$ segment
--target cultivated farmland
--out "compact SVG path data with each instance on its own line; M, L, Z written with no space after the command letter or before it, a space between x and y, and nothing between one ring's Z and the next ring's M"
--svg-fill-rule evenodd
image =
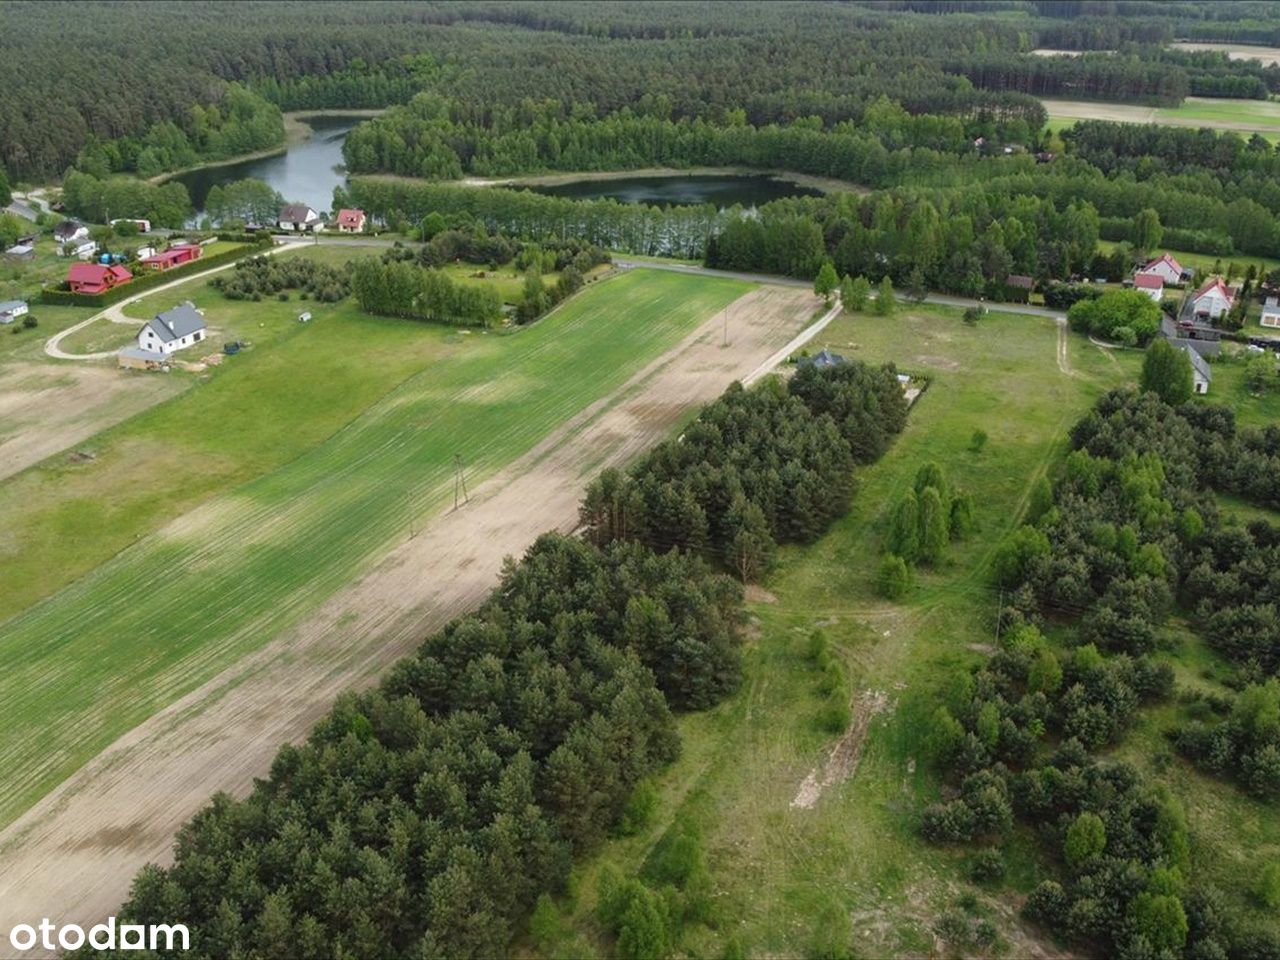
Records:
M1078 120L1091 119L1119 122L1152 123L1189 127L1236 131L1245 134L1259 132L1271 138L1280 136L1280 104L1269 101L1221 99L1188 96L1179 107L1165 108L1133 104L1092 101L1077 101L1043 98L1052 129L1060 129Z
M0 903L15 917L27 906L57 901L88 920L118 904L132 871L148 860L166 861L173 831L218 788L240 792L266 767L280 742L301 736L342 690L371 678L444 622L471 607L492 589L503 554L518 552L548 526L572 529L582 486L598 468L625 461L674 429L733 379L746 376L808 322L822 302L804 290L765 286L733 303L724 347L722 316L713 311L750 285L641 270L590 289L547 319L547 335L519 351L519 339L537 333L542 323L510 340L495 338L483 345L486 380L475 378L424 429L427 443L442 424L487 423L483 405L502 405L508 417L520 422L524 387L567 410L563 395L581 388L579 366L597 364L607 379L597 402L582 401L518 459L477 486L481 471L468 459L470 504L430 520L428 497L418 500L423 522L409 539L406 514L388 510L402 542L384 560L304 616L266 647L229 667L119 740L0 835ZM196 524L225 518L249 492L264 498L294 466L234 497L222 498L156 537L157 546L191 535ZM449 361L435 365L415 388L436 397L445 389L439 378L460 376ZM402 388L360 421L383 418L418 401ZM601 337L599 327L626 316L637 330ZM645 363L635 354L657 357L652 337L671 341L686 334L667 354ZM407 440L394 434L376 448L380 456L404 457L393 444ZM447 463L435 490L451 506L452 486ZM381 484L403 491L405 479L379 471ZM318 497L342 494L312 475ZM365 470L347 469L341 482L359 481ZM583 341L574 356L564 353L569 337ZM327 566L292 555L327 578ZM282 596L278 585L262 578L257 586ZM488 437L483 455L497 462L493 440ZM273 627L282 620L262 613L257 621ZM338 510L323 514L322 521L342 523ZM619 384L614 362L631 371ZM516 384L493 373L499 362ZM45 869L55 854L64 868ZM535 415L545 423L551 412L540 408ZM620 361L616 352L627 348L633 356Z

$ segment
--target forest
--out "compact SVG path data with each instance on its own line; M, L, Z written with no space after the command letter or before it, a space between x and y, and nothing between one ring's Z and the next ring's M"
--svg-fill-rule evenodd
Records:
M743 589L714 551L673 549L663 504L706 498L691 508L708 519L708 537L689 546L716 547L731 534L736 555L746 534L762 549L769 537L812 540L849 505L853 463L875 460L905 421L905 406L891 369L876 371L853 363L846 371L807 371L796 391L772 379L748 391L737 385L703 411L692 429L697 445L661 445L625 481L613 472L601 476L583 502L583 516L596 518L586 539L545 533L519 561L510 558L488 603L448 626L395 666L374 691L344 696L301 746L285 746L245 801L219 796L179 832L173 866L144 868L119 916L140 922L181 915L193 931L190 955L500 957L541 893L564 890L571 862L646 813L636 787L675 758L681 748L672 712L709 709L738 687ZM623 910L614 929L620 945L643 941L671 917ZM795 504L778 492L798 480L809 492ZM763 569L735 569L747 579Z
M1072 90L1099 97L1176 100L1190 92L1250 98L1277 88L1276 73L1211 55L1174 54L1157 45L1168 40L1168 10L1155 3L1065 4L1034 2L914 5L891 3L643 3L594 7L564 2L445 2L330 5L321 11L299 0L181 6L157 19L150 4L128 0L107 7L82 0L53 8L34 2L6 3L0 72L7 98L0 105L0 165L20 181L58 176L84 152L90 172L135 168L149 174L185 155L188 146L203 160L281 134L269 111L260 111L252 123L229 123L228 99L242 103L249 92L284 110L388 106L427 91L459 100L470 122L482 122L493 107L512 108L531 96L571 105L581 119L603 117L629 106L664 119L723 121L739 111L756 126L818 116L826 123L860 119L867 105L887 94L913 114L1029 118L1042 109L1030 93ZM1195 17L1194 4L1177 22L1178 36L1203 39L1275 40L1264 5L1242 1L1214 3L1215 17ZM1114 50L1122 44L1121 57L1043 58L1026 56L1036 46ZM958 13L969 17L964 31L932 13Z

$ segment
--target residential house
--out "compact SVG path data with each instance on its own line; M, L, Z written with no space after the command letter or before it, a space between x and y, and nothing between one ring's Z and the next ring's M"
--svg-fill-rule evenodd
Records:
M132 273L123 266L116 265L112 266L88 263L75 263L69 269L67 279L68 288L74 293L99 294L132 280Z
M1026 303L1029 299L1034 287L1034 280L1031 276L1010 274L1005 277L1006 298L1016 302Z
M28 304L24 301L18 300L9 300L7 301L0 301L0 325L5 325L13 323L16 319L27 314L29 310Z
M321 222L321 218L317 212L305 204L289 204L281 208L277 222L280 229L298 232L305 232L314 230Z
M5 250L5 256L8 260L21 262L34 260L35 255L35 250L34 245L28 244L17 244Z
M150 270L157 271L163 271L199 259L204 249L197 244L182 244L172 246L168 249L160 253L153 253L140 261L140 265Z
M1179 262L1168 253L1164 253L1159 257L1148 262L1135 272L1135 287L1137 275L1155 275L1160 277L1164 285L1176 285L1182 282L1185 272Z
M838 366L847 362L844 356L834 353L824 348L817 354L811 357L802 358L799 365L811 365L818 369L826 369Z
M1192 368L1194 394L1207 394L1212 377L1211 369L1208 362L1200 353L1188 346L1183 347L1189 358Z
M1191 298L1192 312L1197 319L1217 320L1229 312L1234 303L1234 295L1221 277L1214 277L1201 287Z
M167 311L162 312L142 327L137 336L137 346L144 351L165 355L191 346L205 339L207 326L202 315L191 302L187 301Z
M365 229L366 216L363 210L357 209L344 209L339 210L336 220L338 231L348 233L360 233Z
M1280 327L1280 300L1275 296L1268 296L1265 300L1261 314L1260 322L1262 326L1271 327Z
M1136 271L1133 276L1133 285L1135 289L1144 293L1158 304L1162 300L1163 296L1164 281L1161 275L1156 272L1145 273Z
M68 219L57 224L53 230L53 236L56 243L62 245L82 240L88 238L90 230L87 226L76 220Z

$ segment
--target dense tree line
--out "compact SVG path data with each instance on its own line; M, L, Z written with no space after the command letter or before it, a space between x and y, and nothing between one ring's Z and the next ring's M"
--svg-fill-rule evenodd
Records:
M210 285L232 300L257 300L274 296L287 300L288 291L299 290L303 298L312 298L324 302L335 302L350 294L350 265L336 267L303 257L255 256L238 261L232 271L217 276L210 280Z
M443 270L424 268L410 262L364 257L351 264L351 289L362 310L373 314L465 326L488 326L501 318L501 299L492 285L456 282Z
M582 506L581 521L592 541L637 540L663 549L673 546L710 555L746 580L756 580L768 570L778 542L813 542L846 509L854 489L853 466L877 460L905 424L906 402L892 366L872 368L857 362L825 369L803 364L789 382L768 381L750 391L737 385L703 411L679 439L661 444L627 472L608 471L590 485Z
M1179 751L1211 774L1232 776L1252 793L1264 799L1280 800L1280 681L1274 680L1248 686L1233 700L1214 696L1199 695L1194 701L1211 720L1196 719L1173 730L1171 738Z
M680 747L668 702L680 708L708 706L736 685L740 588L691 557L623 542L604 549L550 533L537 540L520 563L508 562L495 594L477 613L455 621L394 668L375 691L343 696L303 745L282 747L268 775L243 802L220 796L180 831L172 868L146 867L119 915L148 924L182 918L193 931L191 956L417 956L489 957L501 955L540 892L563 889L572 857L599 843L618 819L638 782L674 758Z
M145 218L157 226L181 229L194 212L186 187L178 182L156 184L126 176L113 176L103 179L73 170L68 172L63 184L62 201L68 214L93 223L105 223L114 218Z

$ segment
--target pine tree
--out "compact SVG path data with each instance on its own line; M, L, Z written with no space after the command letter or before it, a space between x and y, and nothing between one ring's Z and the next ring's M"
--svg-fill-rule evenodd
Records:
M898 503L891 518L889 532L886 543L887 552L899 557L909 564L919 557L920 547L919 504L914 491L908 491Z
M935 563L940 560L950 537L948 522L948 515L939 491L931 486L925 489L919 500L920 534L919 556L922 561L928 563Z
M1141 390L1155 392L1166 403L1176 406L1188 401L1193 393L1194 385L1191 361L1185 352L1163 339L1157 339L1147 348L1141 375Z
M875 303L877 314L884 316L891 316L896 310L896 296L891 279L886 274L880 282Z

